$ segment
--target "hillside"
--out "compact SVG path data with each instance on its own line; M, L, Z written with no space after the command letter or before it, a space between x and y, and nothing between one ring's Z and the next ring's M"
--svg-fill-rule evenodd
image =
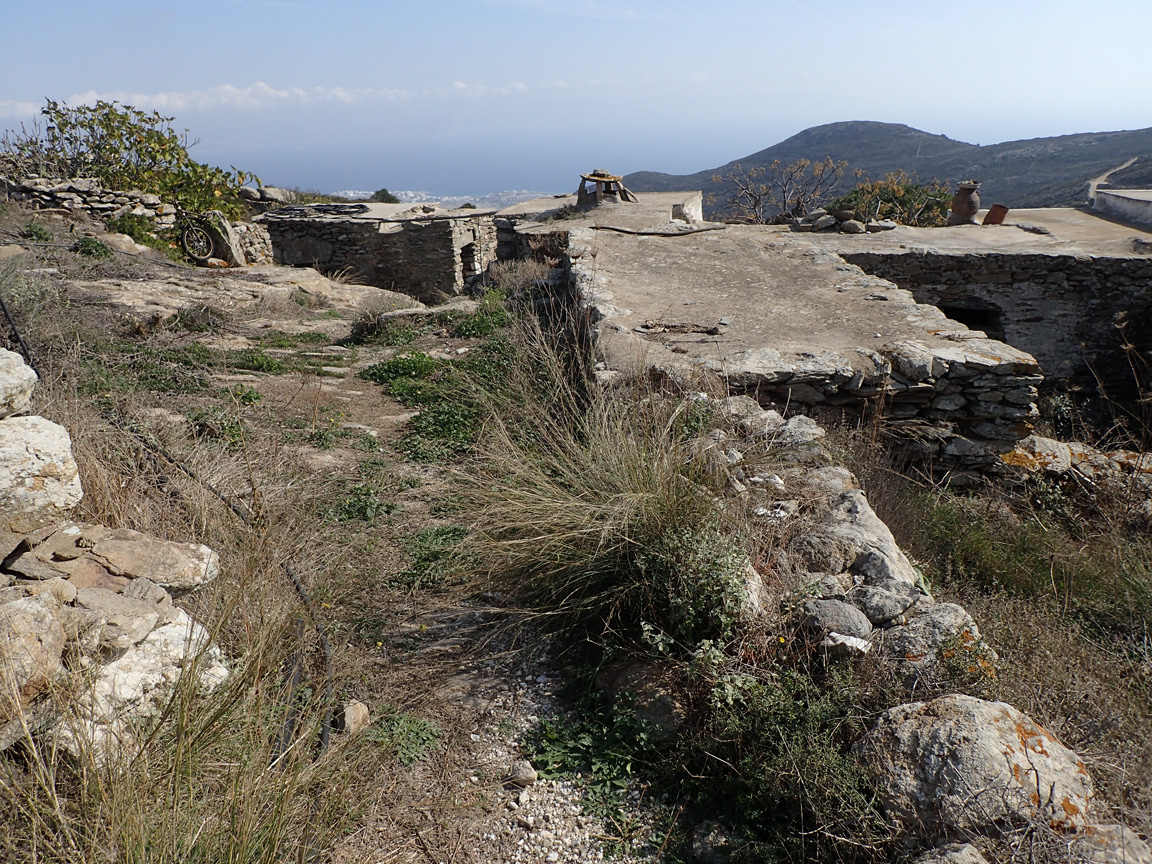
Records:
M746 170L778 160L787 165L803 157L814 161L828 157L849 163L846 179L858 168L874 179L901 169L926 181L935 178L951 183L971 177L982 181L981 195L985 203L1000 202L1012 207L1071 205L1084 202L1088 181L1136 156L1140 159L1128 169L1113 176L1112 185L1128 185L1147 180L1152 173L1152 128L1128 131L1089 133L1015 141L979 146L922 131L905 125L864 121L848 121L812 127L768 148L717 167L684 176L647 171L633 173L624 178L627 186L637 192L700 189L721 196L727 185L712 183L712 177L730 172L737 161Z

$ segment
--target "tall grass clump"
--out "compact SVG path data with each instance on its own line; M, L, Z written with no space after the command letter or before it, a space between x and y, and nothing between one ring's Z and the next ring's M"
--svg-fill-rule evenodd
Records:
M683 418L691 403L666 395L640 382L625 392L606 393L591 383L579 361L550 346L540 326L525 325L516 338L519 361L509 365L509 379L496 396L485 390L486 423L477 445L477 466L458 481L468 510L475 513L475 541L496 582L563 621L602 631L637 631L644 622L690 648L700 639L726 637L744 601L743 570L747 560L742 541L715 496L710 475L691 455Z

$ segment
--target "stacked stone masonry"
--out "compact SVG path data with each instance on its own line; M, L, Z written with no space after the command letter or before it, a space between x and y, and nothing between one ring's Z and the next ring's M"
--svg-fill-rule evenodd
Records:
M257 218L269 233L276 263L294 266L311 266L329 273L341 272L358 278L368 285L404 293L424 302L441 302L459 293L468 279L479 276L496 257L497 237L496 227L490 213L467 216L438 216L397 220L342 218L283 218L272 212Z
M1152 259L1038 254L947 254L912 251L899 253L866 252L843 254L844 258L869 273L891 281L910 291L918 302L936 306L955 319L1031 353L1038 360L1045 377L1093 387L1099 377L1113 392L1124 392L1133 386L1123 345L1129 343L1146 356L1152 347Z
M127 215L141 216L154 220L158 227L169 227L175 224L176 212L174 205L162 201L157 195L136 190L126 191L103 189L95 178L76 178L68 180L41 178L26 178L20 181L12 181L5 178L3 182L9 198L36 209L63 209L73 213L84 212L94 218L108 221Z
M158 229L173 228L176 222L176 209L173 204L164 202L157 195L136 190L120 191L103 189L94 178L77 178L69 180L58 180L43 178L29 178L16 182L1 178L8 197L34 209L66 210L71 213L84 213L95 220L108 221L127 215L149 218ZM231 223L244 255L244 263L250 265L264 265L274 263L271 239L264 226L241 221Z

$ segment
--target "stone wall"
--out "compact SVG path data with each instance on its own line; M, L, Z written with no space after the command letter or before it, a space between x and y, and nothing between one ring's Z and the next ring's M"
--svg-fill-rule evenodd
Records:
M103 189L95 178L77 178L69 180L60 180L44 178L26 178L18 182L1 178L9 198L36 209L63 209L75 213L84 212L95 219L108 220L131 214L152 219L159 227L172 226L175 221L175 206L161 201L158 195L137 190L123 191Z
M881 253L845 253L842 257L869 273L891 281L910 291L918 302L937 306L952 318L1030 353L1039 360L1045 379L1094 386L1098 377L1115 393L1127 393L1134 387L1123 347L1125 338L1147 357L1152 345L1152 258L1117 258L1040 254L947 254L923 252Z
M274 212L256 218L269 232L276 262L293 266L313 266L325 272L343 271L360 277L366 284L403 293L429 303L441 302L461 292L467 279L479 275L496 256L497 234L495 223L490 215L440 217L394 221L342 218L280 218Z
M247 264L252 265L269 265L274 263L273 249L270 235L265 226L259 224L240 222L233 222L232 226Z
M94 178L77 178L69 180L57 180L42 178L27 178L21 181L11 181L0 177L9 198L33 209L62 209L75 214L84 213L95 220L108 221L126 215L132 215L149 218L159 230L175 227L176 209L174 205L162 201L157 195L136 190L126 191L104 190ZM237 264L260 265L273 263L271 240L266 229L256 224L239 221L230 223L235 233L239 251L243 251L243 259L237 258Z
M1035 402L1042 377L1036 359L1011 346L953 325L945 337L950 345L932 348L914 340L900 340L866 351L872 363L871 372L857 372L838 355L813 353L805 365L792 360L777 369L761 366L740 369L721 362L713 370L726 378L730 392L750 394L762 405L825 417L836 415L880 415L887 435L901 446L907 457L932 465L937 470L950 472L954 483L979 474L1004 470L1001 457L1034 431L1031 422L1038 414ZM568 276L554 287L555 297L588 324L587 345L595 346L603 318L594 257L581 231L556 231L537 225L522 227L515 238L502 235L501 252L530 257L532 248L564 249L562 265L553 272ZM664 367L654 371L666 378L677 379L678 370ZM886 296L897 301L902 289L889 285ZM690 383L691 370L685 370L683 383ZM504 231L516 232L516 225L509 222Z

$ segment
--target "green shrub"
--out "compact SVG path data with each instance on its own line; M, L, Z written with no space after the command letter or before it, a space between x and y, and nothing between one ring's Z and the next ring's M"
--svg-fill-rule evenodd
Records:
M380 384L386 384L401 379L423 379L428 377L437 369L438 363L434 358L419 352L415 352L411 354L395 357L388 360L368 367L359 373L359 377Z
M0 172L15 176L42 176L58 178L96 177L105 188L118 190L139 189L159 195L166 200L177 198L190 210L220 209L229 218L240 218L244 208L236 190L253 177L234 169L229 171L199 163L189 157L188 148L193 145L186 133L178 134L171 125L174 118L101 99L92 105L70 105L48 99L41 111L45 126L6 132L0 142Z
M53 241L53 234L39 222L33 219L21 233L24 238L36 243L47 243Z
M401 548L410 560L409 566L387 582L389 587L406 589L418 588L425 589L438 587L464 572L471 559L464 544L468 531L461 526L438 526L414 533L402 539Z
M720 685L707 726L687 757L695 800L704 811L719 817L754 841L745 852L749 860L837 860L854 845L878 850L892 834L876 804L875 781L850 753L851 743L864 733L851 666L835 665L823 681L814 681L809 670L780 668L756 679L741 677L736 687Z
M344 522L355 521L374 522L378 515L389 515L397 509L395 503L383 501L379 490L368 484L355 484L343 495L337 504L326 509L323 518L332 521Z
M127 213L108 222L107 226L109 231L126 235L139 244L155 248L162 248L168 245L156 235L154 221L148 216Z
M284 362L277 358L266 354L258 349L242 349L235 351L227 352L227 362L236 370L252 371L273 374L279 374L287 371L288 367Z
M858 185L848 193L827 204L828 212L839 210L855 210L857 219L864 221L872 219L889 219L903 224L921 227L937 227L946 224L952 193L947 185L935 180L927 184L917 183L902 170L886 175L883 180L872 181L862 174L858 174Z
M112 257L112 251L107 245L93 237L83 237L74 243L72 249L77 253L83 256L100 260L104 260Z

